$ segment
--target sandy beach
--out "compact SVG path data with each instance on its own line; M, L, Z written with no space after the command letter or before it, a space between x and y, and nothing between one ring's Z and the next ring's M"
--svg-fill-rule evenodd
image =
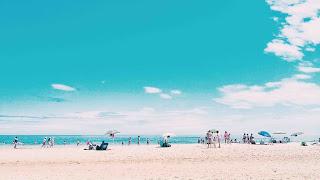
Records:
M241 144L223 145L221 149L207 149L205 145L196 144L182 145L174 145L170 148L159 148L155 145L110 146L108 151L84 151L82 146L77 147L73 146L59 147L43 149L36 147L21 147L17 149L6 147L0 147L0 171L1 175L0 179L320 179L320 146L311 146L303 147L295 143L290 144L266 145L251 145Z

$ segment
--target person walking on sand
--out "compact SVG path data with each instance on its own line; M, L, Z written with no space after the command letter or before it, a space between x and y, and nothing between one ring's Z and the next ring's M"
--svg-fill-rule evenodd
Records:
M13 143L14 145L14 149L17 149L18 139L17 135L14 139Z

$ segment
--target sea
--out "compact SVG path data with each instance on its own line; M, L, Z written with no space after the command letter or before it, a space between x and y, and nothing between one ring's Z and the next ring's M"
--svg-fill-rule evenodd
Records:
M16 136L18 137L19 143L26 145L41 145L45 137L46 138L54 138L55 145L73 145L78 143L84 144L88 141L99 144L103 141L116 145L127 144L130 137L131 137L131 144L138 144L138 135L119 135L114 138L108 136L100 135L0 135L0 146L7 145L12 145L13 141ZM200 138L204 139L204 136L196 135L187 135L183 136L174 136L170 138L170 143L175 144L193 144L198 143L198 139ZM158 135L140 135L140 144L146 144L148 138L150 140L150 144L157 144L162 137ZM312 136L290 137L291 141L306 141L311 142L319 140L320 136L316 136ZM233 139L237 139L240 142L242 135L230 137ZM266 140L266 138L260 137L255 137L256 141L262 140ZM275 139L281 139L284 137L278 136L280 137L275 137Z

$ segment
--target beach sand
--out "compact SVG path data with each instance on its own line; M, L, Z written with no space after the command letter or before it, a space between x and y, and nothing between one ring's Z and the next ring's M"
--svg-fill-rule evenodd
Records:
M155 145L110 146L108 151L83 151L84 146L79 147L71 146L42 149L38 147L20 147L20 149L14 149L11 147L0 147L0 179L108 179L320 179L320 146L311 146L303 147L296 143L289 144L265 145L250 145L240 144L222 145L222 149L207 149L205 145L196 144L182 145L174 145L170 148L159 148Z

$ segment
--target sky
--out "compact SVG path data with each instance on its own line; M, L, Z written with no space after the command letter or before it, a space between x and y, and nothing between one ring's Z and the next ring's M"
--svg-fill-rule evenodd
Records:
M320 37L320 2L316 0L274 0L240 1L236 0L220 1L132 1L65 1L6 1L0 1L0 134L101 134L110 129L117 129L123 134L160 134L166 132L173 132L180 135L191 134L203 134L207 129L216 128L238 134L245 132L256 132L260 130L294 132L299 131L316 135L320 134L320 55L319 51Z

